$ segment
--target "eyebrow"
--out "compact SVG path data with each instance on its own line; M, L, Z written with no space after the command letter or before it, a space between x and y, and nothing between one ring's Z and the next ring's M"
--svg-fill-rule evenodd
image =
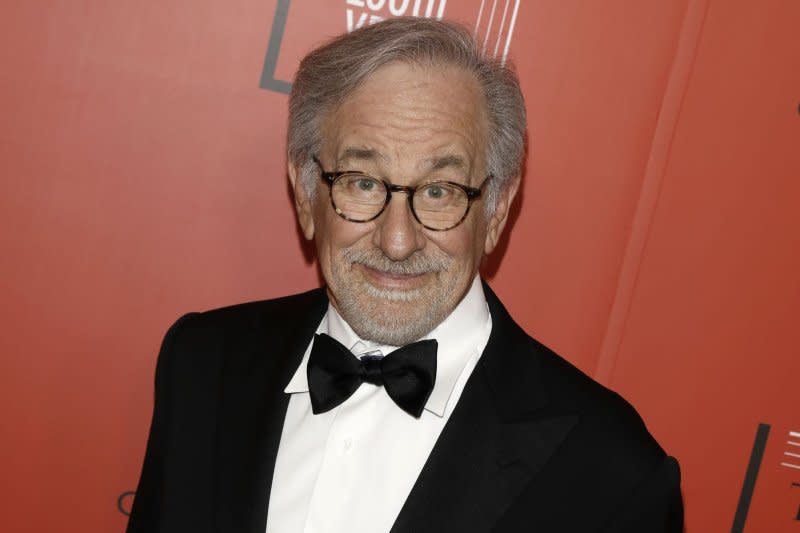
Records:
M427 160L430 169L434 171L444 169L442 168L454 167L463 170L468 170L468 165L465 159L458 155L446 155L446 156L431 158Z
M337 159L337 167L341 166L344 163L355 160L356 161L373 161L381 157L375 149L354 147L347 147L342 152Z

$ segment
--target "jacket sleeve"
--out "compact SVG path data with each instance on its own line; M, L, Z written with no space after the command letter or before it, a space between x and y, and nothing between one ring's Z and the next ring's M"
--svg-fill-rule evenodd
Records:
M618 511L604 529L602 533L682 533L684 526L683 506L680 488L680 469L678 463L674 458L667 456L662 462L637 488L630 498Z
M153 416L142 470L127 528L127 533L152 533L159 530L163 484L166 427L169 417L167 395L170 377L170 369L174 342L184 321L194 313L190 313L182 317L172 325L163 339L157 362L155 376L155 395Z

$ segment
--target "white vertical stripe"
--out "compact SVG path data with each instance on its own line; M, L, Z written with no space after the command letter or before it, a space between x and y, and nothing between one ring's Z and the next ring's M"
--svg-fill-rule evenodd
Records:
M790 437L796 438L800 438L800 432L798 432L790 431L789 434Z
M800 442L787 441L787 444L794 446L796 446L800 447Z
M439 7L439 9L437 15L437 19L441 20L443 18L446 4L448 0L441 0Z
M474 35L477 40L478 31L482 17L484 7L485 3L485 0L481 0L481 2L475 27L474 34Z
M800 458L800 454L793 453L789 452L784 452L784 455L793 457L798 458Z
M497 5L497 0L493 0L491 14L487 26L482 50L485 52L492 27Z
M791 468L800 470L800 466L788 463L782 462L781 465L784 466Z
M493 53L496 58L498 52L500 43L505 25L510 0L506 0L503 12L503 15L500 24Z
M511 20L502 58L502 63L505 63L507 57L508 51L513 33L515 27L517 15L520 3L520 0L515 0L515 5Z

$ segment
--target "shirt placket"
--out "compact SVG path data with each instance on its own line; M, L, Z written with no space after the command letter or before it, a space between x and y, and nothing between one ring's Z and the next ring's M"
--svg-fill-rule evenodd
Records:
M356 531L353 513L357 511L359 496L358 489L364 479L363 464L359 459L363 444L363 428L375 423L376 409L376 402L370 401L373 396L382 392L379 387L364 383L350 398L337 408L336 415L325 443L323 458L314 488L304 531L306 533L318 533L342 531Z

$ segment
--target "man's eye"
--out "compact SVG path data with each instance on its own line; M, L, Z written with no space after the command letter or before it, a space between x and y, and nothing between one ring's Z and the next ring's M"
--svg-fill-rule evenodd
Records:
M358 189L362 191L368 192L374 190L375 186L376 186L374 181L366 178L362 178L357 180L355 184Z
M431 185L425 188L425 196L430 199L434 200L438 200L442 199L446 197L448 192L445 188L439 185Z

